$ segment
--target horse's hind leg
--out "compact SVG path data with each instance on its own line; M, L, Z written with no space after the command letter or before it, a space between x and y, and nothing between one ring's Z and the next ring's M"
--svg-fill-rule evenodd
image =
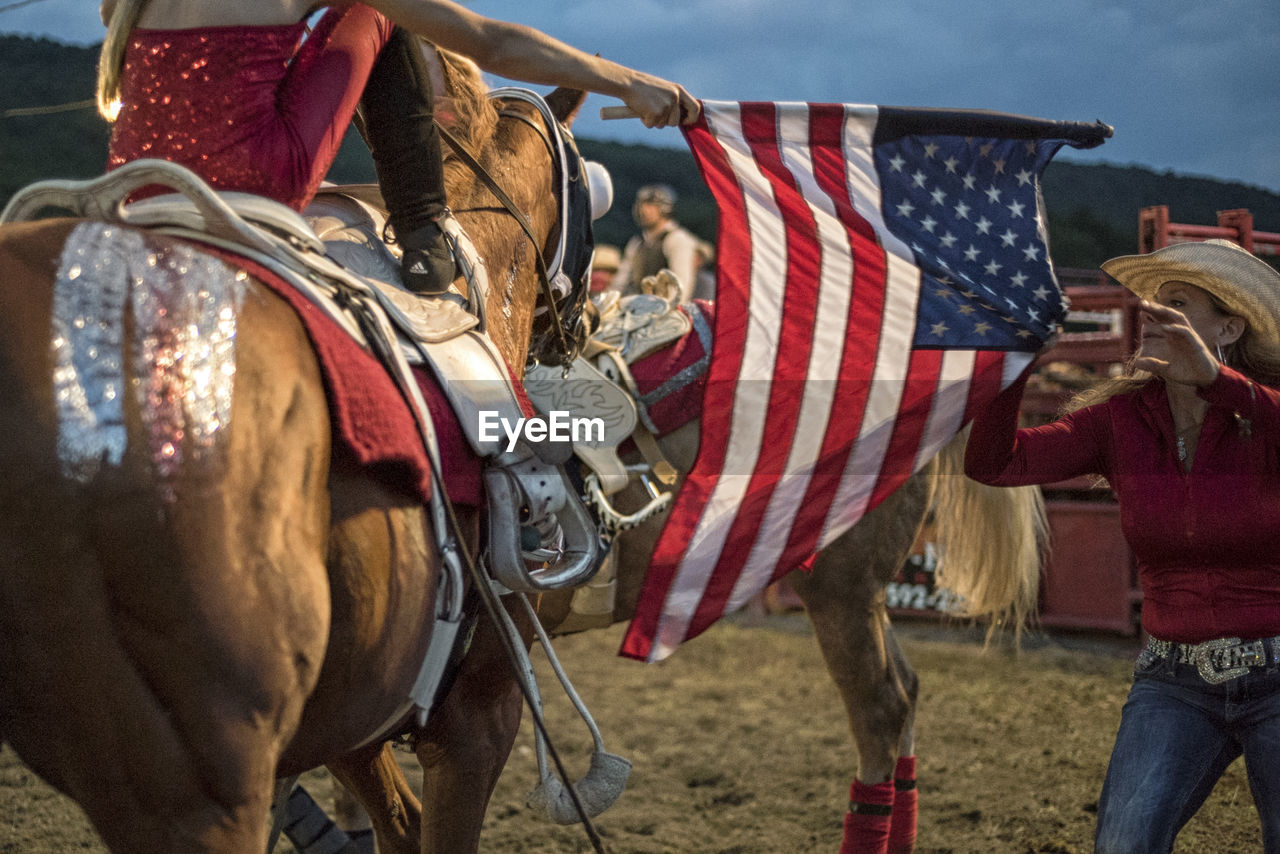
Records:
M485 812L493 790L507 760L519 728L524 699L493 622L482 615L472 643L454 683L444 700L433 709L425 731L418 735L416 752L423 769L423 854L462 854L477 851ZM518 611L511 615L527 639L533 634L524 614Z
M9 522L0 523L0 598L9 614L0 618L0 712L14 717L5 729L19 755L41 776L78 801L112 852L249 852L266 848L265 821L270 804L273 746L268 719L243 719L235 714L236 688L224 683L209 655L213 646L167 622L181 619L178 590L172 602L134 600L115 583L126 565L94 556L87 533L65 522L74 519L104 519L103 511L66 492L49 488L26 490L19 500L50 520L49 526L29 525L19 534ZM168 563L155 553L132 550L132 570L154 579ZM184 691L217 719L206 723L171 693ZM134 537L110 523L102 531L121 545ZM0 487L0 517L19 497ZM140 538L153 528L134 516L129 525ZM48 550L31 548L42 539ZM125 512L104 514L119 520Z
M50 266L21 272L21 249L46 241L45 259L56 256L62 236L40 223L9 243L0 239L0 269L11 286L0 289L0 599L0 728L27 765L79 802L112 852L251 854L265 849L276 757L295 726L324 653L326 592L323 560L324 494L328 438L323 388L314 363L287 357L307 344L295 318L281 335L262 337L262 321L276 329L281 317L263 316L264 300L247 301L239 329L236 404L247 406L227 436L225 466L201 478L175 474L175 502L158 495L148 456L149 439L133 410L127 415L129 436L123 461L85 482L65 477L60 460L50 352ZM260 384L277 369L289 380Z
M894 778L902 745L909 744L917 687L915 675L903 658L890 629L883 599L884 586L905 559L924 513L927 489L918 477L909 482L819 555L811 573L795 572L788 579L805 604L829 672L843 699L858 754L857 775L851 787L850 813L846 815L843 851L886 852L895 801Z

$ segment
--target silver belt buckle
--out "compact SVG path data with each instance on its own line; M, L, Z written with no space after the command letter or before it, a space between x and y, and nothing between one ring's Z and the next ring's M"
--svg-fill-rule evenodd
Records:
M1222 638L1204 642L1195 646L1192 658L1202 679L1209 684L1220 684L1242 675L1246 675L1251 664L1262 663L1264 657L1261 640L1246 644L1242 644L1239 638ZM1221 662L1227 666L1218 670L1218 655L1228 660ZM1228 649L1232 652L1237 654L1227 654Z

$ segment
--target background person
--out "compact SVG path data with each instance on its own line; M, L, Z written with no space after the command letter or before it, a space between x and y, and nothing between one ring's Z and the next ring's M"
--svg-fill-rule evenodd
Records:
M698 269L695 277L694 298L712 301L716 299L716 278L715 269L716 251L714 245L702 240L698 240L697 249L697 257Z
M679 302L686 302L693 297L698 273L704 259L701 241L672 218L676 197L674 190L663 184L642 186L637 192L632 211L633 219L642 231L629 240L624 249L622 259L610 288L626 295L641 293L641 281L663 269L670 269L680 282L681 292Z
M188 166L217 188L258 193L301 210L311 199L335 157L358 103L362 103L366 132L396 238L405 251L402 272L410 289L433 292L446 288L456 272L437 223L446 208L439 136L433 122L432 91L414 34L502 76L539 84L566 86L620 98L652 128L696 119L698 103L680 86L572 48L532 28L486 18L448 0L378 0L330 7L304 41L305 20L324 3L306 0L103 0L101 12L108 29L100 61L98 98L105 115L117 98L122 104L111 138L108 169L145 156L167 159Z
M1144 318L1140 348L1126 376L1083 396L1073 411L1047 426L1017 429L1016 418L1026 375L975 421L966 453L966 474L984 483L1008 486L1054 482L1085 474L1105 476L1119 502L1123 531L1138 564L1143 595L1142 624L1150 638L1136 665L1099 803L1095 849L1100 852L1169 852L1181 827L1194 815L1228 765L1242 753L1268 853L1280 852L1280 391L1280 274L1235 244L1219 240L1174 245L1149 254L1111 259L1102 268L1141 298Z
M593 251L592 270L589 288L591 293L599 293L608 289L619 267L621 260L621 253L616 246L609 244L597 244Z

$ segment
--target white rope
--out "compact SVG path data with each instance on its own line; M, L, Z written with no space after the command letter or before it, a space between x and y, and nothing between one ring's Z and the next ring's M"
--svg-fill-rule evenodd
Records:
M24 6L39 2L41 0L18 0L18 2L14 2L0 7L0 13L6 12Z
M572 703L590 730L596 751L603 752L604 746L601 734L589 711L571 683L551 645L550 639L526 596L521 595L520 599L533 624L538 639L554 672Z
M11 108L0 112L0 118L6 118L24 116L38 116L91 108L96 108L97 102L94 98L80 101L41 107ZM36 2L36 0L27 0L27 2Z
M574 798L578 799L587 818L594 818L614 803L623 791L631 769L631 763L623 757L606 752L599 729L568 679L551 647L549 639L524 593L516 593L533 624L535 631L553 669L574 706L590 730L595 747L588 772L572 786L573 792L569 792L565 784L549 771L546 759L546 745L543 733L537 731L535 739L540 782L530 794L528 800L530 805L543 807L551 820L559 824L571 824L581 820ZM514 645L519 663L517 676L527 687L526 698L540 716L543 706L532 665L513 620L505 608L499 606L497 610L503 624L501 628L517 641Z

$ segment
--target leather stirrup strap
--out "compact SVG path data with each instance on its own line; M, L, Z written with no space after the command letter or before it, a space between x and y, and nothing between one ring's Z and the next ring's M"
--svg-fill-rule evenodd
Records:
M661 451L653 434L642 425L638 425L630 437L659 481L666 487L675 484L678 474L674 467L667 461Z

